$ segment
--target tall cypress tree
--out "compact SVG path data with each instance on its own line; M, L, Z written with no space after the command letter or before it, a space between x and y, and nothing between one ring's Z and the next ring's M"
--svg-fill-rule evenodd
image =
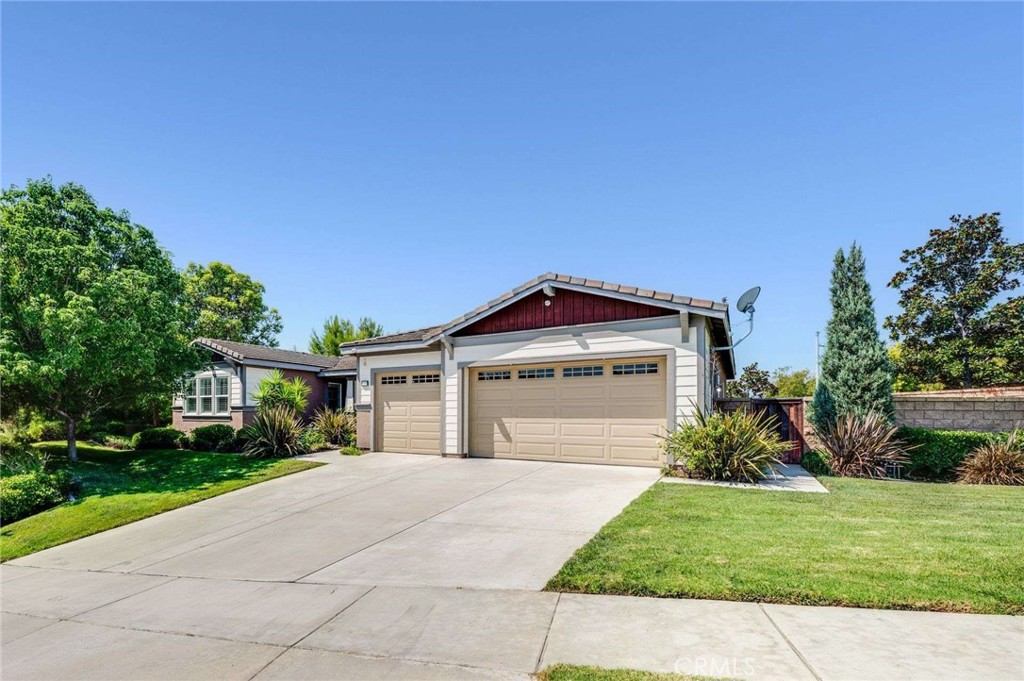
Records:
M828 324L825 353L822 358L820 375L812 402L811 420L818 430L834 425L836 417L851 412L862 415L871 411L892 417L892 371L886 350L879 336L873 300L865 272L865 263L862 250L855 242L846 256L841 249L835 255L830 292L833 314Z

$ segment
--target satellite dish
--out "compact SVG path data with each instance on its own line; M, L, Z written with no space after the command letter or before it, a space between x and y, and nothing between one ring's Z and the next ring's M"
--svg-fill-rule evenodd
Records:
M753 312L753 305L759 295L761 289L759 286L755 286L741 295L736 304L737 309L742 313Z

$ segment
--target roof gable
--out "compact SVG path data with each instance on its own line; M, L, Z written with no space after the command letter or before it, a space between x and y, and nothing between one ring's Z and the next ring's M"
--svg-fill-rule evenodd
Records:
M461 335L460 330L475 324L524 298L544 290L553 291L558 295L566 291L573 291L640 304L661 309L667 313L687 311L707 316L728 319L727 305L723 302L716 302L669 293L560 274L547 273L529 281L446 324L344 344L343 348L349 352L372 348L384 350L422 346L437 342L444 335Z
M551 291L538 290L486 315L464 327L453 332L452 336L469 336L618 321L650 318L678 314L678 310L661 307L636 301L610 297L599 293L589 293L576 290L552 287Z

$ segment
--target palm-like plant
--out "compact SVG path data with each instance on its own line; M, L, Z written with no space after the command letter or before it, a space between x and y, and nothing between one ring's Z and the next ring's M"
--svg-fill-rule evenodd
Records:
M896 437L897 429L888 419L878 413L870 412L863 416L851 413L838 417L835 423L818 433L818 438L826 455L833 474L845 477L885 478L887 473L886 466L907 463L907 446Z
M697 408L693 423L682 424L663 438L662 448L673 460L675 469L689 477L717 480L744 481L757 481L765 478L781 464L778 457L790 448L789 443L782 441L777 433L775 419L763 412L750 413L740 410L730 413L716 412L708 415Z
M300 378L286 379L279 370L273 370L264 378L260 381L254 394L254 398L260 411L268 410L279 406L287 406L296 414L303 414L306 409L310 392L310 386Z
M255 458L288 457L306 453L306 447L302 437L304 430L298 418L289 406L279 405L258 411L252 424L243 429L241 435L246 443L243 452L246 456Z
M334 409L323 406L315 414L311 426L318 431L326 442L334 445L345 446L350 445L355 433L355 414Z
M958 482L972 484L1024 485L1024 444L1020 439L1019 429L1015 428L1004 441L993 442L979 447L966 457L958 470Z

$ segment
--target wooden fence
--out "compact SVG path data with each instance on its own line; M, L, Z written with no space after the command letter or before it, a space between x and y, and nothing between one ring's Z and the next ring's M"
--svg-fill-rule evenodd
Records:
M715 409L729 413L742 409L748 411L763 411L775 418L779 435L783 440L791 443L791 449L781 457L784 463L799 463L801 456L806 450L804 412L805 414L804 398L767 398L765 399L724 399L715 401Z

